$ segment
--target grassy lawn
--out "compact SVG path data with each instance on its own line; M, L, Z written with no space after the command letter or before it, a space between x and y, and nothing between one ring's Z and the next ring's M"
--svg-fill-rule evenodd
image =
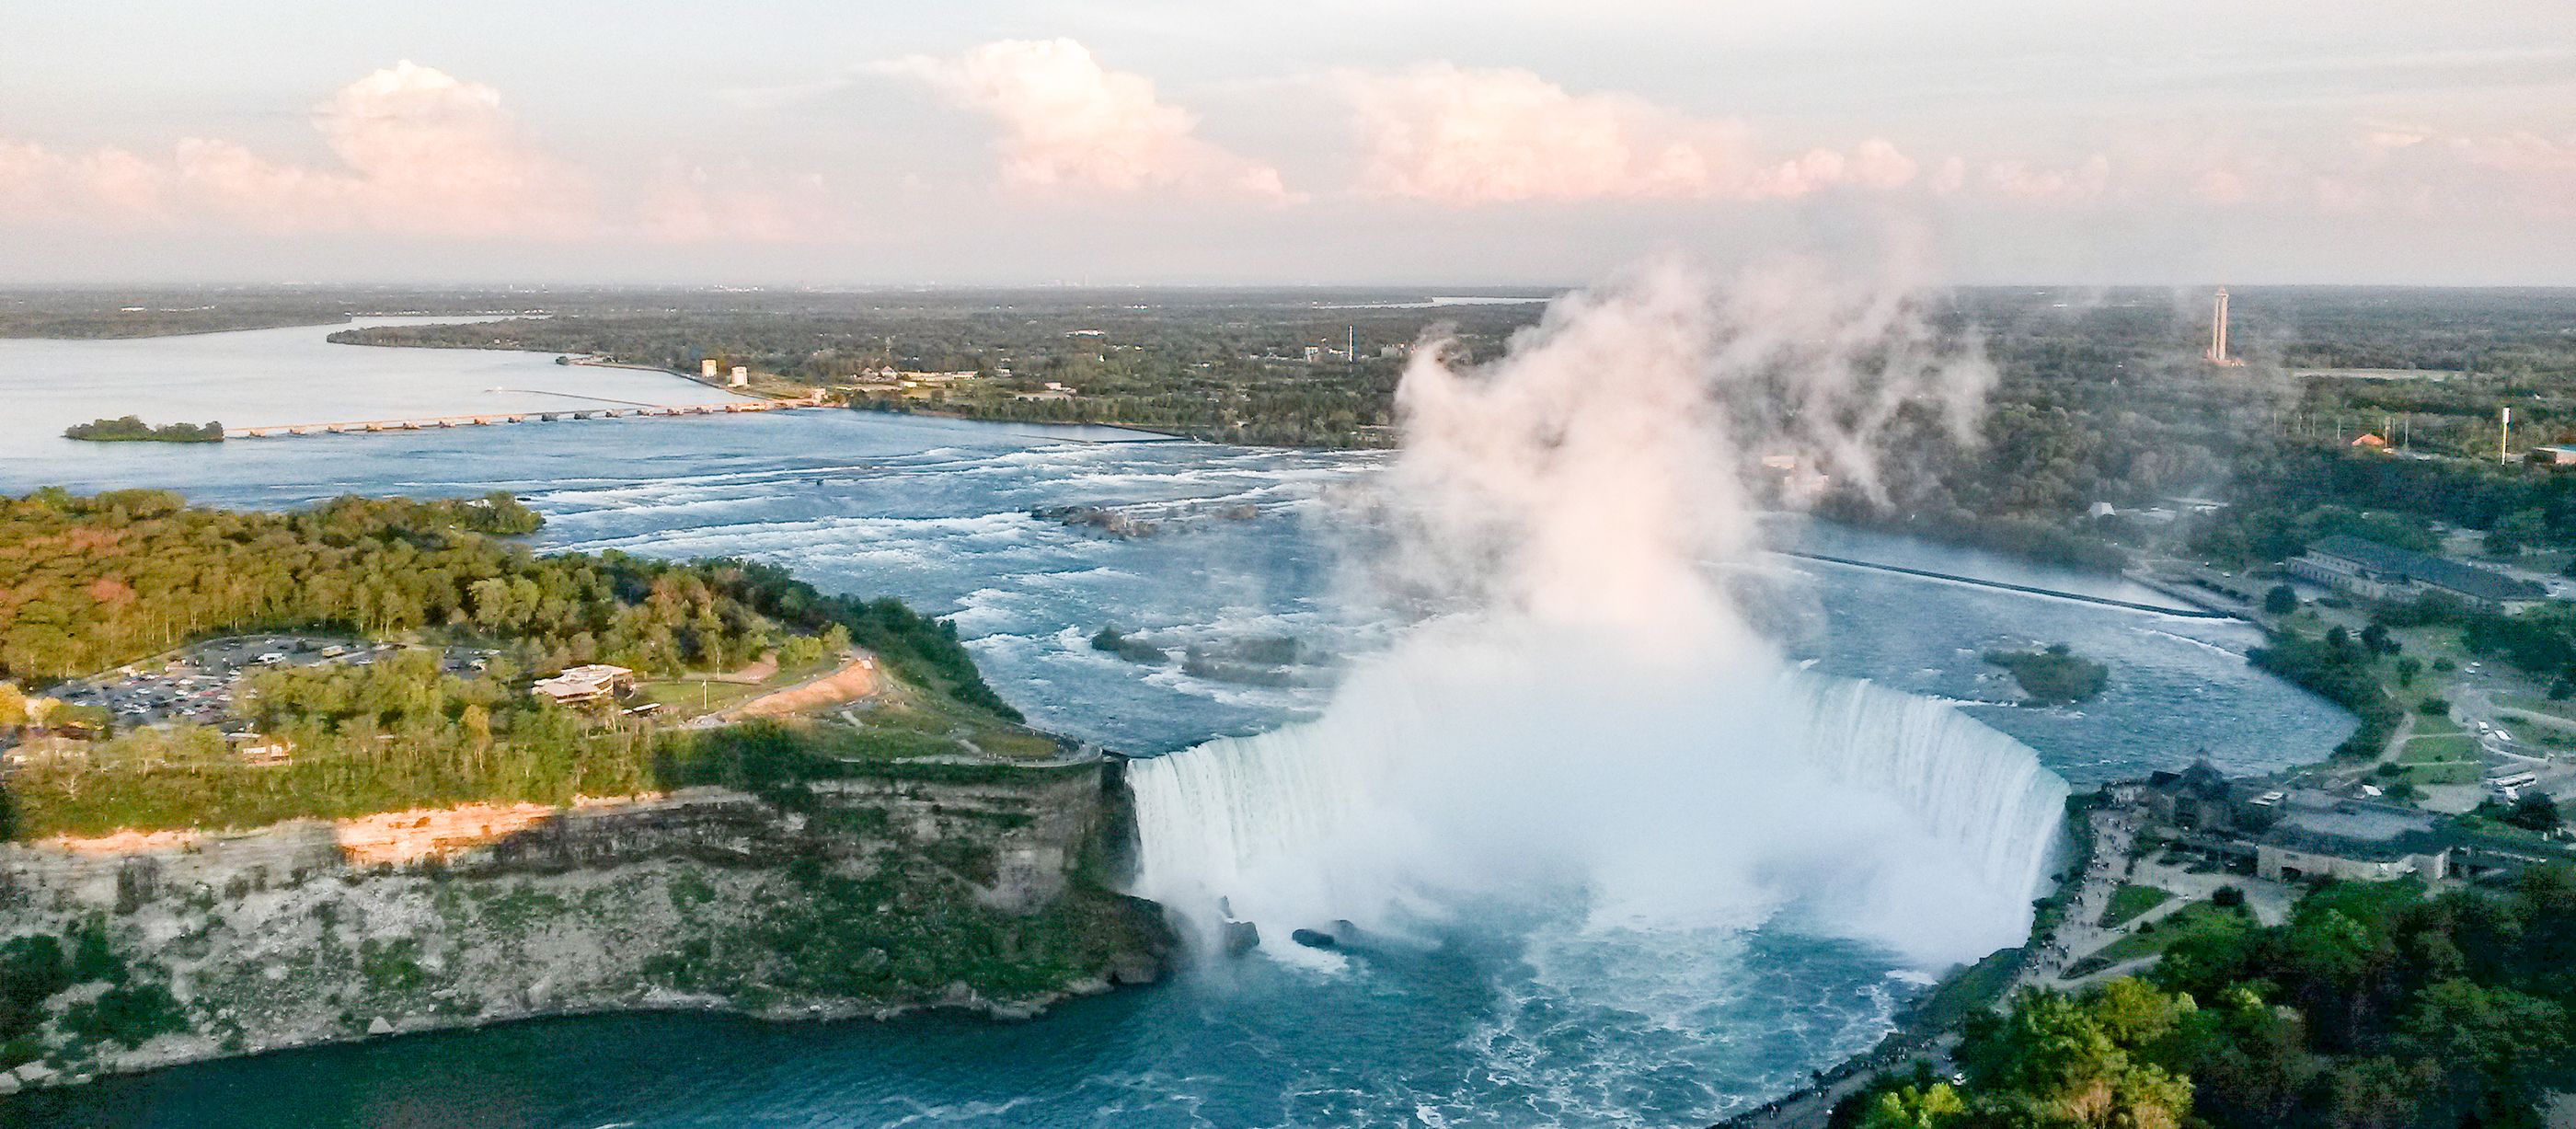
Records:
M1026 729L997 721L974 711L952 707L950 703L927 701L907 695L901 700L884 702L864 716L865 728L922 734L955 742L961 739L988 755L1007 759L1044 760L1054 758L1060 752L1054 740ZM969 752L960 744L955 752Z
M638 691L645 700L661 703L668 712L684 716L720 710L763 694L793 686L828 673L840 664L836 658L792 669L782 669L759 683L741 683L702 678L680 677L639 681Z
M2172 893L2158 887L2124 884L2115 890L2109 901L2102 923L2105 927L2115 927L2134 919L2171 899Z
M2499 698L2499 704L2509 707L2545 715L2565 721L2572 726L2576 726L2576 699L2561 701L2552 701L2541 695L2508 695Z
M2408 764L2402 778L2419 786L2476 784L2481 778L2480 766L2476 762L2449 761L2441 762Z
M2456 734L2412 737L2401 751L2398 759L2401 763L2414 764L2475 759L2479 747L2475 739L2467 734Z
M2413 733L2418 737L2458 734L2463 732L2462 726L2445 715L2426 715L2417 713Z
M2095 954L2108 963L2115 964L2142 957L2160 954L2167 948L2187 937L2215 931L2240 931L2250 927L2248 917L2237 910L2221 909L2201 901L2186 906L2157 922L2141 927L2143 931L2121 937Z
M673 714L692 715L724 708L766 691L761 686L708 680L669 679L642 681L638 687L640 696L647 701L660 703Z

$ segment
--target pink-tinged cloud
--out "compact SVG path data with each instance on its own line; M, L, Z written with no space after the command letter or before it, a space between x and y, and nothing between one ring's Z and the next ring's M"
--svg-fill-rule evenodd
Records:
M85 214L111 215L125 219L152 219L166 214L168 171L123 150L107 149L76 155L59 154L36 145L0 140L0 222L12 218L40 220L68 218Z
M1464 69L1440 62L1392 75L1345 74L1338 81L1353 105L1366 154L1361 186L1371 193L1458 205L1617 199L1761 199L1795 197L1842 187L1895 188L1914 180L1918 164L1887 141L1871 138L1847 152L1822 147L1787 159L1763 156L1748 125L1735 119L1694 118L1620 92L1577 94L1524 70Z
M2213 206L2312 210L2339 215L2378 213L2435 219L2470 214L2519 214L2545 218L2576 215L2576 137L2557 139L2530 132L2480 134L2451 132L2420 125L2361 121L2341 143L2304 148L2277 146L2254 149L2238 146L2216 153L2123 162L2144 181L2183 179L2195 199Z
M760 183L750 170L738 168L722 172L693 168L662 178L642 199L636 215L637 232L644 237L668 243L746 242L761 243L848 239L853 233L847 211L835 200L820 177L806 176L784 183Z
M1002 129L994 144L1005 183L1029 190L1081 189L1117 193L1176 189L1283 201L1291 198L1275 168L1241 157L1196 136L1197 118L1187 110L1161 100L1149 78L1104 68L1082 44L1071 39L995 41L946 59L915 55L878 66L881 71L921 81L956 105L990 116Z
M2079 202L2101 198L2111 187L2110 161L2103 154L2094 154L2071 166L2052 168L2017 159L1993 162L1985 169L1985 185L1995 193L2011 199L2046 202Z
M406 61L350 83L312 111L311 121L334 159L328 166L279 161L231 140L195 138L179 141L164 160L112 148L70 155L0 139L0 223L16 220L130 226L207 226L279 234L365 232L451 238L572 240L630 235L669 242L781 241L847 236L846 219L812 180L770 185L741 169L722 177L667 175L630 200L603 205L588 178L542 151L515 126L495 89Z
M32 218L175 224L217 222L270 232L369 231L472 237L578 235L591 225L588 193L580 177L535 150L517 134L493 89L406 61L357 80L313 111L313 122L339 164L328 168L275 161L227 139L187 139L162 160L111 148L72 156L0 141L0 199L22 206L12 213Z

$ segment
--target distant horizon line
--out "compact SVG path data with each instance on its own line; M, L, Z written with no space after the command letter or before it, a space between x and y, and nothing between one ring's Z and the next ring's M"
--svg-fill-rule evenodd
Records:
M1199 292L1392 292L1434 297L1448 296L1549 298L1596 284L1598 280L1583 282L954 282L819 283L815 282L731 283L718 282L468 281L205 281L147 280L48 282L0 280L0 293L138 290L189 291L323 291L341 289L396 291L542 292L547 291L732 293L964 293L1013 291L1080 292L1194 291ZM2576 282L2441 283L2437 282L2260 282L2206 280L2182 282L2086 282L2052 281L1957 282L1925 285L1927 290L2158 291L2228 288L2235 290L2434 290L2539 291L2576 290Z

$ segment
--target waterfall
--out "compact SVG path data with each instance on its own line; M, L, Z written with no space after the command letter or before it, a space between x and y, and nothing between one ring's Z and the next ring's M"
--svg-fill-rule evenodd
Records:
M1320 717L1264 736L1221 740L1134 767L1141 852L1137 892L1202 921L1223 905L1271 934L1343 920L1378 929L1528 906L1581 913L1585 928L1735 930L1768 922L1878 944L1928 966L1969 958L2022 940L2065 790L2023 746L1941 704L1788 671L1711 570L1751 558L1777 461L1869 496L1889 477L1876 452L1898 405L1933 406L1963 440L1994 373L1978 349L1936 332L1915 300L1877 286L1839 287L1801 270L1752 275L1720 297L1691 269L1666 261L1604 288L1565 296L1490 363L1469 366L1456 342L1428 338L1412 353L1397 394L1405 446L1372 494L1361 592L1413 626L1392 650L1352 670Z
M1341 919L1396 930L1491 900L1578 898L1592 918L1648 928L1746 927L1779 917L1794 927L1881 944L1932 968L2019 942L2055 842L2067 789L2024 745L1941 702L1761 662L1649 669L1571 647L1530 662L1532 651L1420 640L1355 673L1321 717L1259 736L1223 739L1129 766L1142 846L1135 890L1203 923L1221 900L1271 938Z

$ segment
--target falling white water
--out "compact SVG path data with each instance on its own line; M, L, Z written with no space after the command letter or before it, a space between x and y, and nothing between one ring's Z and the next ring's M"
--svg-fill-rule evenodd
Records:
M1743 560L1756 545L1754 476L1783 454L1869 491L1882 477L1875 440L1911 404L1962 427L1992 373L1972 347L1941 346L1902 296L1763 275L1718 295L1691 273L1667 266L1562 302L1490 367L1456 370L1440 342L1425 343L1398 394L1407 440L1376 504L1390 541L1366 561L1364 590L1425 618L1385 654L1353 668L1319 719L1262 736L1216 741L1130 768L1142 842L1137 892L1204 923L1222 902L1278 945L1288 930L1343 921L1398 932L1491 902L1566 904L1600 926L1651 929L1750 928L1766 921L1882 945L1931 967L2018 942L2056 830L2066 788L2024 746L1941 703L1789 669L1743 619L1708 565Z
M1354 675L1322 718L1261 736L1226 739L1129 767L1142 841L1137 892L1204 921L1222 897L1275 944L1291 929L1342 920L1397 933L1484 899L1579 898L1595 922L1641 929L1747 927L1785 913L1802 927L1880 944L1931 967L2017 943L2052 845L2067 788L2017 742L1944 704L1855 681L1780 669L1696 682L1619 661L1594 647L1525 638L1525 651L1491 651L1492 635L1460 636L1439 627Z

